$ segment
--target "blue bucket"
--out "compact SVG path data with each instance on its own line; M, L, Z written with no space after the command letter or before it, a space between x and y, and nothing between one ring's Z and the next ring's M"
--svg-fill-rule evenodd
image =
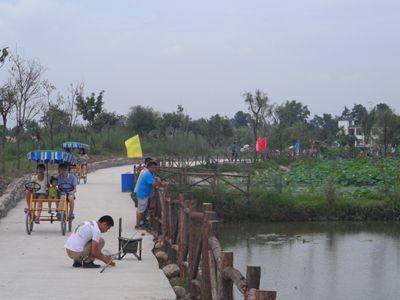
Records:
M134 187L134 174L130 172L126 173L121 174L121 191L124 192L132 192Z

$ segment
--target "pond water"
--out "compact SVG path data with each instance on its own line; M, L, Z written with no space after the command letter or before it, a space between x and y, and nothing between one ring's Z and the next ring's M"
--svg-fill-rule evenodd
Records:
M388 223L301 223L228 224L219 225L219 237L224 250L234 252L234 266L246 275L246 265L261 266L261 290L276 290L278 294L277 300L333 300L342 299L357 300L400 299L400 224ZM235 299L242 299L239 295L235 287Z

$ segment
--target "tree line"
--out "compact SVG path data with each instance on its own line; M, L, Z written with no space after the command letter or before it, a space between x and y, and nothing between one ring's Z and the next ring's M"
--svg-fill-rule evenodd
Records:
M113 140L116 132L124 132L127 136L138 133L143 139L152 138L161 141L170 141L181 137L190 137L192 143L203 143L210 151L225 150L235 140L239 146L245 144L254 145L257 137L264 136L268 138L268 149L282 152L297 141L301 141L303 150L314 145L327 148L337 145L350 148L354 146L354 136L345 134L338 129L339 118L351 118L360 126L367 142L381 146L385 155L390 147L396 148L400 140L400 117L387 105L382 102L369 110L359 103L350 108L345 107L341 115L337 116L327 113L312 117L307 106L295 100L287 101L280 105L272 103L265 92L257 90L253 93L248 92L243 94L243 101L247 109L238 111L231 119L218 113L208 118L193 119L186 113L182 105L177 105L176 111L164 113L159 112L150 107L138 105L132 107L126 115L119 115L114 112L108 112L104 107L105 91L86 93L84 83L70 84L65 94L60 93L50 81L44 78L45 69L37 59L27 59L16 52L11 54L6 47L0 51L0 72L8 72L8 78L0 87L1 140L0 155L0 172L5 173L5 145L15 139L15 150L16 168L20 169L21 149L21 142L31 139L35 140L37 148L57 148L54 140L55 136L62 133L66 139L72 139L77 133L84 134L85 141L94 148L103 146L96 144L96 133L106 137L107 141ZM8 125L11 119L15 125L12 129ZM179 154L179 145L175 146ZM8 69L4 68L7 62Z

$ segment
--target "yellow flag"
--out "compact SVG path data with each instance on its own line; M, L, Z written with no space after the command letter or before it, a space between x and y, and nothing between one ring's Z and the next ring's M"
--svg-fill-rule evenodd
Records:
M125 145L127 150L127 157L130 158L141 158L143 157L141 145L139 137L139 135L136 135L132 137L125 141Z

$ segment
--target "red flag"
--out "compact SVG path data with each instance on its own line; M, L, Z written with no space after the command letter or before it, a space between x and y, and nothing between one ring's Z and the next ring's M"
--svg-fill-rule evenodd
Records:
M263 138L258 138L257 140L256 147L256 151L258 152L262 152L266 151L267 146L266 143L266 139L265 137Z

